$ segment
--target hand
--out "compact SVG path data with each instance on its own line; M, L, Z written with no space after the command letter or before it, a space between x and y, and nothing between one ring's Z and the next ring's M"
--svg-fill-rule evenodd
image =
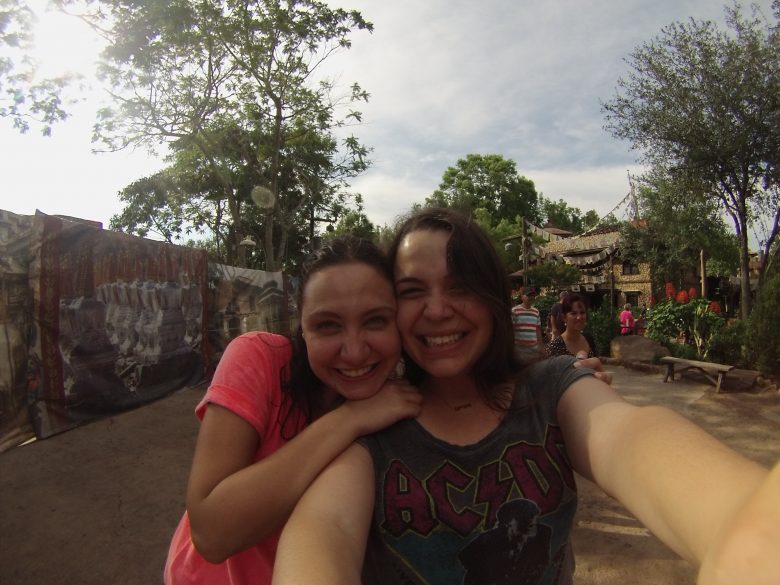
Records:
M351 400L344 403L341 408L348 409L350 423L354 422L358 430L358 436L369 434L385 428L402 419L415 417L420 414L422 397L417 388L404 380L393 380L385 383L379 391L371 397L360 400Z
M586 358L581 358L579 354L577 356L577 360L574 364L574 367L586 367L594 370L595 372L594 376L598 379L609 385L612 383L612 374L603 370L603 365L599 357Z
M705 557L699 571L697 585L724 585L736 583L749 583L753 585L767 585L780 583L780 486L780 463L778 463L765 480L743 506L732 520L719 534L714 545Z

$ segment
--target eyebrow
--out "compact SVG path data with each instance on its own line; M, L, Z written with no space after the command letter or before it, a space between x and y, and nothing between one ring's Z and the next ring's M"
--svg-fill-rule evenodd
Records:
M396 313L397 311L395 304L391 305L387 304L374 307L360 314L362 316L384 313ZM310 318L340 318L343 316L341 312L324 309L313 311L309 314Z
M418 283L422 282L422 279L416 277L410 276L406 276L395 280L394 284L396 285L408 283Z

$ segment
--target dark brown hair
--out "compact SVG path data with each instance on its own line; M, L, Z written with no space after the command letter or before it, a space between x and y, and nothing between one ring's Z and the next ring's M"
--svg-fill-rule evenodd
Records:
M564 314L571 312L575 303L580 302L585 307L586 313L588 309L588 304L583 296L577 293L569 293L565 295L561 302L561 307L563 315Z
M371 241L351 235L345 235L334 238L308 257L303 264L295 297L297 312L299 319L303 308L303 297L311 277L318 272L329 267L352 263L361 263L373 268L386 279L390 286L393 282L391 265L380 249ZM314 373L309 363L308 354L300 323L292 340L293 353L289 368L289 374L283 382L284 398L289 407L280 410L280 424L282 436L287 439L291 438L296 432L286 433L285 426L293 421L298 417L291 418L296 407L309 424L322 406L323 384Z
M477 361L473 368L472 375L484 397L494 405L498 399L496 392L497 385L508 381L517 370L514 358L514 339L511 318L511 288L505 268L492 243L484 231L472 218L452 209L430 207L421 209L406 219L399 227L388 252L389 263L394 267L400 244L407 234L419 230L444 231L450 234L447 245L447 266L450 274L456 275L461 285L478 297L490 311L493 328L492 345ZM414 383L419 383L427 374L406 355L409 379Z

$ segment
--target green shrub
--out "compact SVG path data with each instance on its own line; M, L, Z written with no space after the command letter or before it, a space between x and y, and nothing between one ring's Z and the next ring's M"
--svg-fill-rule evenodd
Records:
M748 327L746 322L740 320L732 323L722 328L714 335L710 341L709 352L709 359L715 362L742 367L746 366L746 362L743 352L743 346L745 346L747 339Z
M683 339L693 347L693 359L710 359L709 355L711 340L725 324L725 320L715 313L709 310L709 300L698 298L685 303L678 303L672 299L667 299L659 304L648 314L646 336L674 351L674 340Z
M619 335L619 313L617 309L611 306L606 296L599 308L589 312L586 330L593 338L598 355L603 356L609 356L611 351L610 346L612 339Z
M748 361L763 373L767 375L780 375L780 272L766 280L758 294L748 323L747 346Z
M699 358L695 347L686 343L683 344L679 343L671 343L667 345L670 350L672 356L678 358L695 360Z
M657 304L648 314L647 319L647 324L645 336L665 346L669 345L671 341L681 336L683 331L687 329L685 322L685 317L683 309L684 305L679 304L671 299L667 299Z

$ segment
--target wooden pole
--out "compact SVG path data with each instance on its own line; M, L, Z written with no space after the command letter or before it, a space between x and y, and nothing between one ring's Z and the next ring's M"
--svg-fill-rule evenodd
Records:
M615 301L614 297L615 293L614 264L614 252L610 257L610 306L615 307Z
M523 271L523 280L524 286L528 286L528 277L527 273L528 269L528 260L527 237L527 226L525 218L521 218L522 226L522 249Z
M706 267L704 255L704 251L702 248L700 251L700 263L701 285L701 298L707 298L706 283Z

